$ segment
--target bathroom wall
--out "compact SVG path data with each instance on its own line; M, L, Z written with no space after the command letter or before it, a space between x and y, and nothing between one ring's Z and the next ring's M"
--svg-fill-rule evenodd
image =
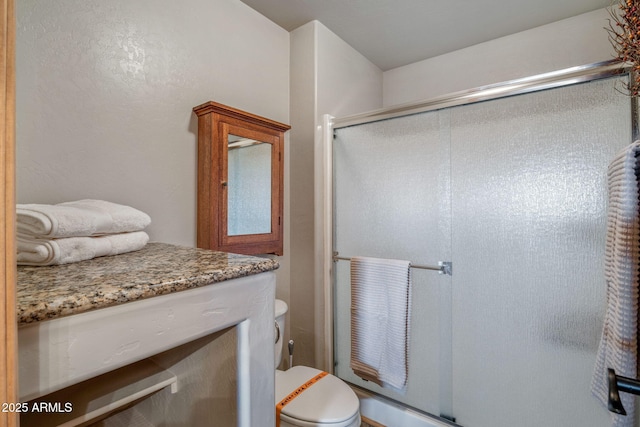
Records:
M289 33L238 0L188 0L181 2L158 0L125 1L63 0L52 2L22 0L17 3L17 203L54 203L84 198L96 198L131 205L148 213L153 220L148 229L151 240L195 246L196 227L197 119L192 110L194 106L212 100L283 122L289 123ZM289 198L285 193L285 256L279 258L278 295L287 296L289 284ZM289 162L285 162L285 188L289 182ZM288 134L285 143L288 151Z
M313 191L322 178L321 147L316 135L324 113L338 116L347 115L382 107L382 71L318 21L312 21L291 32L291 195L292 199L291 222L291 287L289 320L291 337L295 340L295 364L304 364L329 369L326 365L325 344L324 294L321 280L322 240L315 234L322 225L321 196Z
M486 85L558 70L570 67L610 60L614 57L605 29L608 25L609 14L605 8L480 44L464 49L384 72L384 107L420 100L426 100L437 96Z
M238 0L188 0L177 2L166 0L63 0L51 1L21 0L17 2L17 198L19 203L53 203L83 198L96 198L131 205L148 213L153 221L148 231L152 240L194 246L196 233L196 195L197 121L192 107L211 100L289 124L289 33ZM229 392L229 358L235 354L234 340L225 335L207 344L203 351L194 352L185 371L192 377L200 375L200 367L211 374L211 382L200 387L186 388L172 402L172 412L177 417L189 411L190 405L197 403L202 410L191 415L206 414L206 393L218 408L235 407L235 395ZM285 256L277 258L282 265L277 272L278 296L289 296L289 201L288 192L285 201ZM203 425L207 417L201 420L189 418L186 424ZM289 185L288 161L285 157L285 187ZM210 384L226 384L210 393ZM146 413L149 407L142 405L139 409Z
M196 134L197 122L192 107L213 100L284 122L289 122L289 37L287 32L237 0L141 1L131 2L120 0L106 2L73 0L46 2L24 0L17 3L17 80L18 202L55 202L84 197L95 197L131 204L149 213L154 221L149 229L152 239L190 245L195 241Z

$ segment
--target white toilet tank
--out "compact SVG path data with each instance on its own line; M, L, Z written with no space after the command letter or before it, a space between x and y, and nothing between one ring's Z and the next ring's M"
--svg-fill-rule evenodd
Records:
M275 319L276 331L275 354L275 369L279 366L282 360L282 356L284 341L285 321L285 317L288 310L288 306L284 301L276 299L275 302Z

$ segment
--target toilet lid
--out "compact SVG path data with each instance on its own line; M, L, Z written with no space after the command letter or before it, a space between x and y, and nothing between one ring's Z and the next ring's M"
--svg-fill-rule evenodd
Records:
M338 378L332 375L327 375L300 394L282 409L282 414L292 418L313 423L339 423L350 419L358 412L359 408L358 398L348 385ZM302 366L296 366L286 371L278 371L276 377L276 404L306 382L322 372L313 368Z

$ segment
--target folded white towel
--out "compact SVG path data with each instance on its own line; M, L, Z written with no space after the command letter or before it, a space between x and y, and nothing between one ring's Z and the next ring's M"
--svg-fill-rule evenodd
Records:
M57 239L39 239L21 234L17 234L17 264L22 265L43 266L64 264L82 261L104 256L116 255L141 249L147 244L149 237L143 230L134 232L92 237L73 237Z
M405 393L408 374L408 353L411 299L411 274L409 261L356 257L351 259L351 356L350 365L356 375L379 385Z
M147 214L131 207L105 201L87 199L53 205L39 204L17 204L17 232L26 235L47 238L85 237L136 231L140 231L150 224L151 220Z
M608 173L608 194L609 198L605 255L605 278L607 289L607 304L602 335L598 350L595 369L591 387L593 393L607 408L608 398L607 368L613 368L618 375L635 378L638 372L638 302L640 279L640 232L638 170L636 157L640 152L640 141L636 141L617 154L609 166ZM626 393L621 393L621 399L628 416L613 414L611 426L620 427L630 427L634 425L635 397Z

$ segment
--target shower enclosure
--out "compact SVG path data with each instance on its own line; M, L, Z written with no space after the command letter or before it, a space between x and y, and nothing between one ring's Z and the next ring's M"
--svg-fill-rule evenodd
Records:
M332 244L331 263L335 374L344 380L422 412L446 418L466 427L606 426L610 415L590 394L590 383L605 309L604 262L606 208L606 169L613 155L635 139L636 109L631 99L617 90L630 76L613 64L597 64L444 97L431 102L331 121L330 208L326 210ZM360 379L350 370L350 267L346 257L367 256L410 260L414 264L436 265L441 261L452 262L452 275L412 268L413 286L408 391L403 395Z

